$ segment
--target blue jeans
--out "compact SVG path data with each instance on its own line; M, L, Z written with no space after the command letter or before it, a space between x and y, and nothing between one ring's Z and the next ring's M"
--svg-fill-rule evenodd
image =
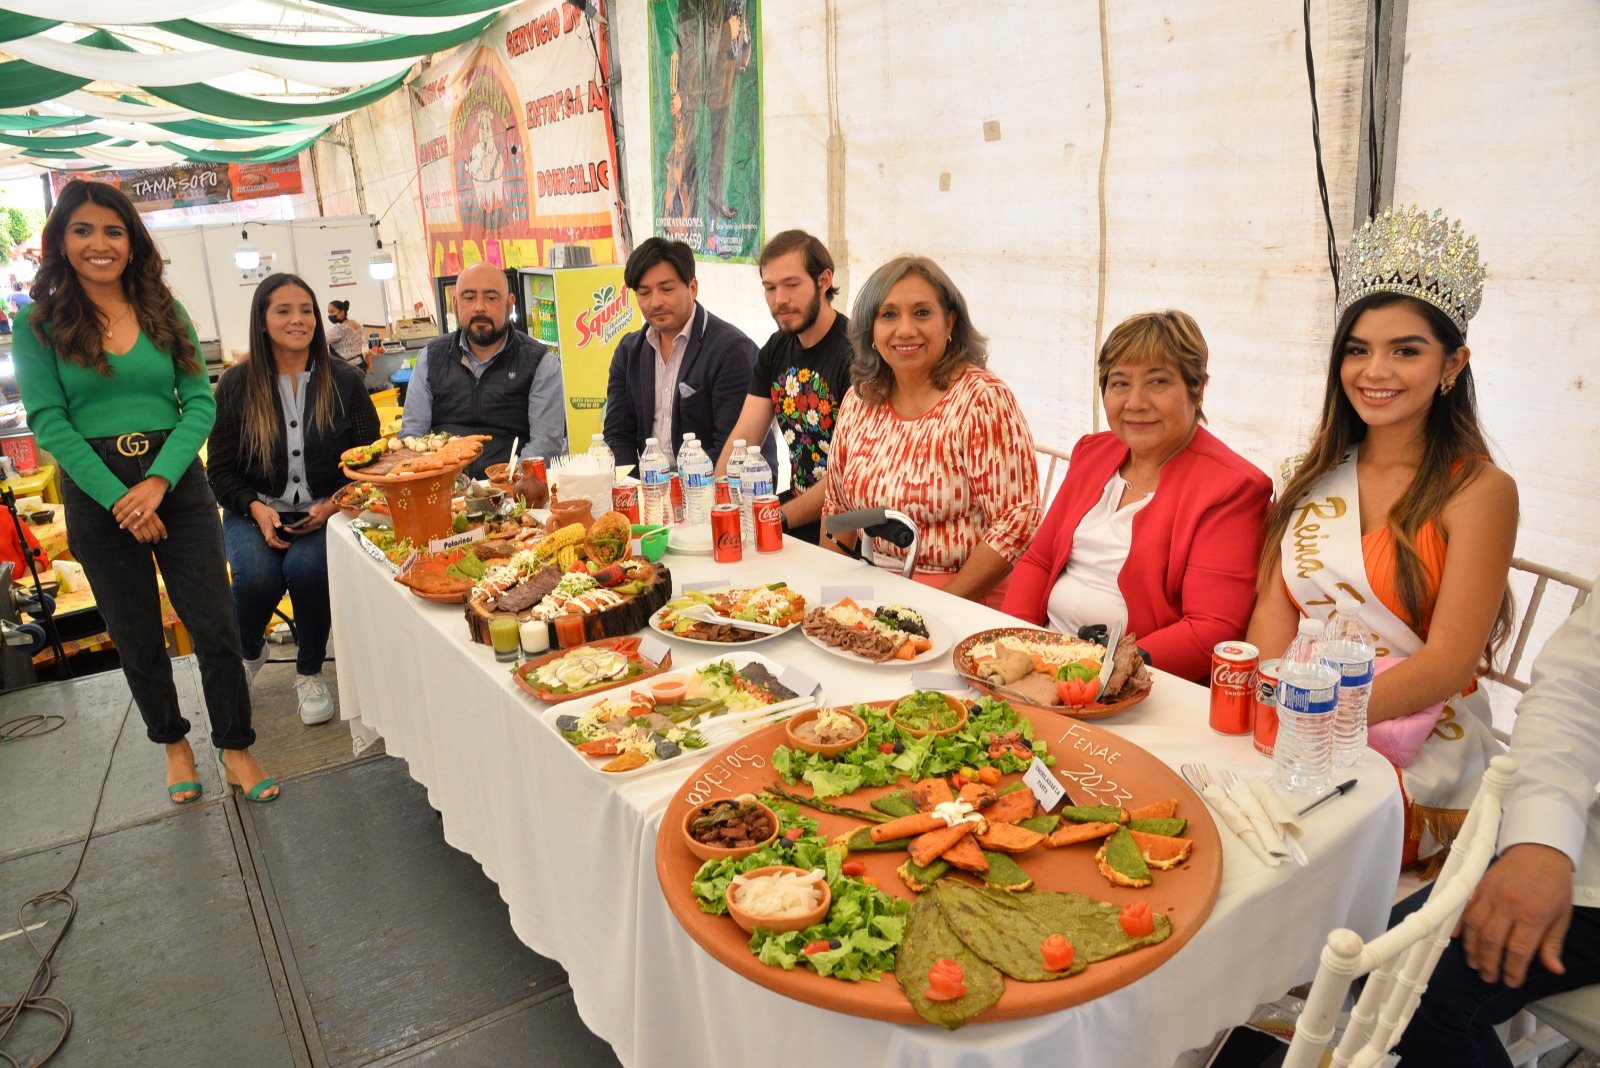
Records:
M1600 982L1600 908L1575 907L1563 944L1562 962L1567 974L1558 976L1545 968L1536 955L1530 963L1522 987L1511 989L1502 983L1486 984L1468 965L1461 939L1452 939L1441 956L1417 1010L1394 1051L1401 1056L1399 1068L1510 1068L1510 1061L1493 1028L1537 1000ZM1423 905L1431 887L1422 889L1396 906L1391 914L1391 928Z
M228 511L222 520L228 561L232 574L233 601L245 658L252 659L260 655L274 610L286 591L292 600L298 644L296 670L301 676L321 673L331 626L326 549L326 526L304 534L285 536L290 548L281 550L268 546L257 522Z
M191 727L181 714L164 638L155 569L159 563L169 600L192 637L214 744L219 749L246 749L254 743L248 683L240 657L239 634L227 593L227 578L217 506L200 463L196 459L164 497L157 511L169 535L152 545L142 544L67 476L61 481L69 548L74 559L81 564L118 653L131 692L153 742L172 745L185 737ZM146 455L130 458L109 451L101 454L111 471L130 486L145 478L158 452L152 448Z

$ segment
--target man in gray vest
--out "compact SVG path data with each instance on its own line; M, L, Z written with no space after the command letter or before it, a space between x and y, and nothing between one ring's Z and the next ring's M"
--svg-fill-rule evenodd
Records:
M567 452L563 385L559 357L525 334L508 326L509 304L506 278L500 270L482 261L463 270L456 281L456 307L460 330L431 342L417 360L407 392L400 435L419 436L435 430L457 434L487 434L492 438L469 470L477 478L491 464L508 461L513 440L521 440L520 455L554 458Z

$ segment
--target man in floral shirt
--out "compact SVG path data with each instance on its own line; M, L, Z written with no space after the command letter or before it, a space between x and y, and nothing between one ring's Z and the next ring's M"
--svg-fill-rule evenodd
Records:
M775 418L791 460L791 488L780 496L784 532L813 543L819 542L822 487L838 407L849 387L853 353L847 336L848 320L830 305L838 290L832 284L834 263L827 249L817 238L801 230L787 230L773 237L760 253L759 266L767 304L778 327L760 351L742 411L729 440L761 441ZM717 462L717 475L725 474L730 451L727 447Z

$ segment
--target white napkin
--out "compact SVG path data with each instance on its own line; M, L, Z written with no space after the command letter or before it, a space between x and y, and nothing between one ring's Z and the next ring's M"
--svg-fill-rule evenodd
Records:
M1263 777L1256 777L1245 780L1275 826L1281 833L1298 835L1300 828L1296 818L1268 779Z
M1248 818L1216 783L1211 783L1202 791L1202 795L1223 820L1224 824L1238 836L1263 864L1269 867L1276 867L1280 862L1279 858L1273 857L1262 843L1261 837Z
M1249 780L1241 779L1236 781L1229 793L1230 800L1234 801L1256 831L1267 850L1283 853L1287 850L1280 833L1250 785Z

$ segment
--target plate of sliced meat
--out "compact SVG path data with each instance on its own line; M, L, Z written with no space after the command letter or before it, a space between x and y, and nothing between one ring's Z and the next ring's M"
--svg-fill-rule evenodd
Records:
M802 625L805 636L814 644L833 654L850 659L902 666L927 664L945 655L951 646L952 636L941 624L917 608L901 604L861 605L848 597L834 604L816 608L807 615Z

